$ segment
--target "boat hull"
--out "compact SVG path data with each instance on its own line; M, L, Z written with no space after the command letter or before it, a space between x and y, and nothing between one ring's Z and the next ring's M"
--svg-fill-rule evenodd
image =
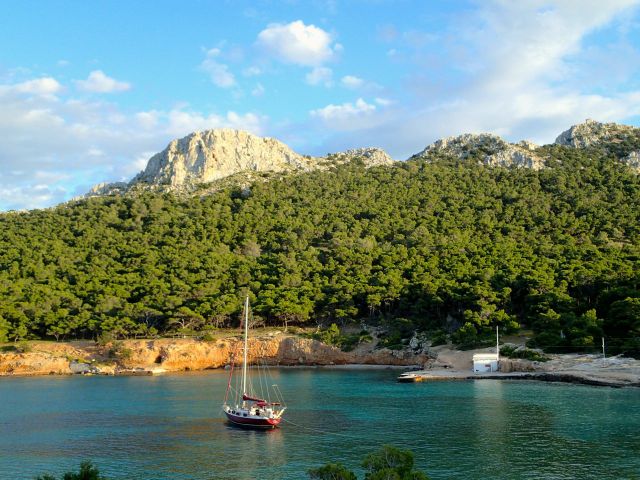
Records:
M420 375L411 373L409 374L404 373L406 374L402 374L396 379L400 383L410 383L421 382L425 379Z
M245 416L234 414L230 412L225 411L225 414L230 422L231 422L235 425L251 428L276 428L281 421L281 418L274 418L254 416Z

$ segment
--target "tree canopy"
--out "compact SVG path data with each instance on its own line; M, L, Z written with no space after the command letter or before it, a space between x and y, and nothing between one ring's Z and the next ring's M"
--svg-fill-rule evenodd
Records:
M140 193L132 196L92 198L44 210L0 214L0 340L94 337L104 332L123 337L198 331L236 324L244 292L251 294L254 312L268 325L364 322L400 325L402 332L424 330L445 332L460 344L472 344L488 336L496 326L512 332L524 325L534 330L534 344L551 349L586 349L595 347L603 335L616 350L640 353L639 272L640 236L640 179L604 151L551 146L540 150L548 157L546 169L488 168L473 162L441 157L367 169L357 161L325 171L310 172L255 183L248 189L230 187L203 197L184 198L164 193Z

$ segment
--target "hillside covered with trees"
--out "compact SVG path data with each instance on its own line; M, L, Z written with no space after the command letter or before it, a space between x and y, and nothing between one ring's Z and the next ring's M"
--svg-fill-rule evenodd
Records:
M0 214L0 340L94 338L105 332L122 337L203 331L237 324L244 291L250 291L254 312L267 325L377 324L388 329L390 346L420 330L441 339L449 335L456 344L473 345L488 337L496 326L509 333L524 327L534 330L533 345L567 351L592 348L604 336L613 350L640 355L640 178L602 150L550 146L539 149L548 159L546 169L491 168L442 156L400 163L395 166L366 169L357 161L334 168L255 183L249 191L231 187L204 197L181 198L165 193L141 193L133 196L94 198L62 205L54 209Z

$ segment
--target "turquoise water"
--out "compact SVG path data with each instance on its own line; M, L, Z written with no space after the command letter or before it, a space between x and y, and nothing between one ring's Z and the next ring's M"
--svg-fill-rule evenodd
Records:
M396 384L397 370L336 370L308 368L272 371L288 402L287 422L280 429L265 432L236 429L224 423L220 406L227 378L223 371L153 377L53 377L0 379L0 479L30 479L42 473L58 474L77 467L82 460L91 459L109 479L305 479L307 469L337 460L356 470L363 456L386 442L414 451L418 466L435 479L615 479L640 478L640 389L615 389L521 381L460 381L414 384Z

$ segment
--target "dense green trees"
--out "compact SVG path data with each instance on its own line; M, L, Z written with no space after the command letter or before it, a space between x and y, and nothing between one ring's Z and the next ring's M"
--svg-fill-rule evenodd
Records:
M509 332L523 324L534 329L537 345L566 350L592 348L604 334L613 349L639 353L640 182L639 177L600 151L553 146L544 148L550 168L542 170L491 168L445 158L406 162L397 166L366 169L356 161L327 172L312 172L254 184L249 192L232 187L208 196L185 199L166 194L143 193L125 198L95 198L38 211L0 215L0 339L95 337L105 331L118 338L201 331L236 324L243 292L250 292L255 313L265 324L342 324L353 321L393 325L396 318L406 319L411 329L452 332L459 343L474 343L488 337L497 325Z
M106 478L101 476L98 469L93 466L91 462L82 462L78 472L68 472L64 474L61 480L107 480ZM42 476L37 477L36 480L56 480L56 477L47 474Z
M401 449L388 445L384 445L381 449L366 456L362 464L365 470L365 480L429 480L425 474L414 469L414 456L410 451ZM311 480L357 480L356 475L338 462L337 464L330 464L307 471Z

